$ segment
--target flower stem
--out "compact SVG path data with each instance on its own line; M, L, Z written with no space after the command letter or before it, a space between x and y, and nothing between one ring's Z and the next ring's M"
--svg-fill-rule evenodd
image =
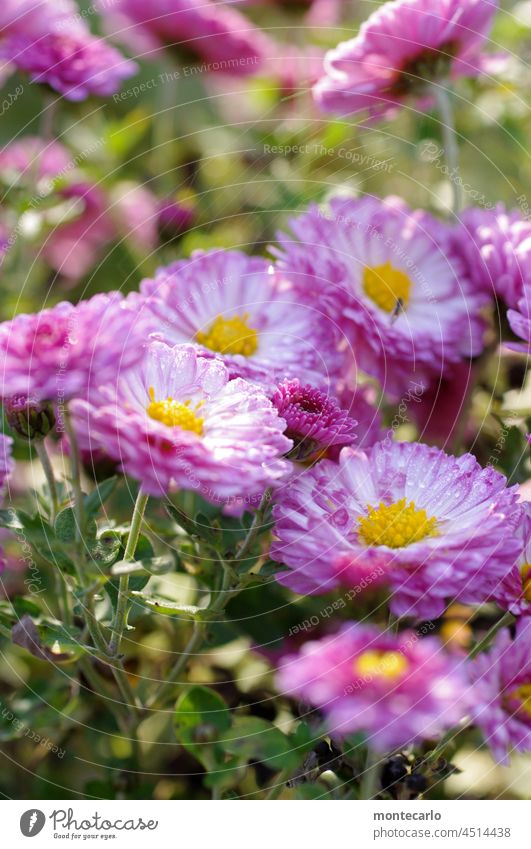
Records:
M53 467L48 454L44 440L37 440L33 443L36 452L38 456L46 478L51 499L50 520L53 526L59 507L59 501L58 494Z
M450 88L448 83L442 81L431 86L437 104L442 130L444 149L449 171L449 177L452 187L453 201L452 210L456 216L462 208L462 197L461 184L458 173L459 167L459 153L451 100L449 94Z
M119 583L118 598L115 616L112 628L112 635L109 647L109 655L118 656L124 631L127 626L129 577L128 575L121 575ZM149 496L141 491L139 491L135 504L123 561L133 562L139 538L145 511Z
M78 543L83 541L84 521L84 508L83 495L81 483L81 464L78 444L75 429L72 424L68 410L66 410L64 414L65 429L70 443L70 456L71 478L74 500L74 510L76 518L76 539Z
M236 553L236 560L243 560L248 554L257 536L261 529L264 518L271 499L272 489L268 488L263 494L260 504L256 511L251 525L244 540Z
M475 657L485 648L489 645L495 635L499 630L507 625L509 625L514 621L514 617L508 610L489 630L480 641L479 641L474 645L469 654L469 660Z
M359 799L368 800L375 798L379 791L378 787L379 771L380 761L372 749L368 746L366 766L364 771L361 776L360 793Z

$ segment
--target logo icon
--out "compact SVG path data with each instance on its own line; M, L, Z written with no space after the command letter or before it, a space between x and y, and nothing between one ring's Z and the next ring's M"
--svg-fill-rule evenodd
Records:
M30 809L23 813L20 819L20 829L23 835L27 837L33 837L40 833L44 826L46 821L46 816L41 810L35 809Z

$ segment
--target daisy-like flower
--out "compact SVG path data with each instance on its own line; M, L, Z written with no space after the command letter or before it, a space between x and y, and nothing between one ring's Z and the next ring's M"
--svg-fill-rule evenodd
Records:
M294 446L290 454L291 459L304 459L318 452L323 452L332 447L340 448L352 444L355 440L356 421L349 416L332 397L309 385L302 385L298 379L281 381L272 397L273 403L282 418L286 421L287 427L285 432L287 437L293 440Z
M525 281L531 281L531 221L523 219L519 210L508 212L500 202L493 210L474 208L467 209L462 213L459 226L455 227L453 240L456 250L463 260L467 275L478 289L496 293L510 307L516 307L523 294Z
M274 273L270 263L260 257L251 257L236 251L214 250L194 253L189 259L178 261L158 271L153 279L143 280L141 289L158 321L158 332L166 343L196 343L205 354L221 357L229 369L231 376L241 376L273 388L283 377L297 377L314 385L323 386L329 377L339 371L343 357L336 352L335 324L322 314L319 305L313 304L293 292L285 278Z
M506 343L507 347L518 352L524 353L528 355L531 353L531 279L524 284L522 297L518 301L516 309L508 309L507 316L511 328L515 334L525 341L524 342Z
M509 631L505 629L497 637L490 651L481 654L468 666L472 686L471 713L475 724L481 728L486 743L497 761L508 766L510 750L531 751L531 619L526 617L518 622L515 639L511 639Z
M138 65L124 58L121 53L102 39L92 35L84 26L71 27L52 29L36 36L30 33L10 36L0 43L0 57L11 63L19 70L29 74L33 82L47 84L70 100L77 101L83 100L92 95L107 97L119 89L123 81L136 73Z
M140 302L123 298L119 292L99 295L75 305L62 301L54 307L31 315L22 314L0 325L0 397L26 396L36 401L51 400L61 405L70 398L84 395L90 384L114 384L120 372L134 366L143 355L142 347L146 334L146 324L140 312Z
M206 63L205 70L217 73L241 76L256 73L263 58L270 51L270 41L258 28L229 4L215 0L163 0L151 0L148 4L141 0L115 0L110 4L105 0L98 0L100 9L107 22L107 31L136 50L150 53L165 47L177 50L188 65L199 62Z
M399 635L386 634L373 626L349 623L336 634L306 643L299 653L283 658L277 677L279 690L322 710L327 731L335 736L342 736L363 731L371 748L381 753L436 737L466 716L467 706L463 697L466 687L466 679L457 660L448 656L436 638L420 638L416 632L404 632Z
M294 236L280 235L279 265L297 290L311 294L325 312L343 327L359 368L378 378L389 394L400 396L410 379L430 379L442 373L449 365L481 352L484 323L478 313L488 297L473 290L458 260L449 259L449 229L425 213L411 210L397 198L379 199L368 197L362 199L334 198L324 212L314 205L290 224Z
M482 469L471 455L455 457L421 443L398 443L388 440L375 444L366 454L343 448L338 465L326 459L297 477L280 493L274 510L275 534L271 557L292 568L278 575L278 581L301 594L323 593L341 584L355 586L372 574L372 588L384 583L391 587L390 606L394 615L427 618L441 616L449 599L471 604L483 603L490 595L493 583L502 578L512 567L522 548L515 532L521 516L516 487L508 488L506 479L491 468Z
M507 610L516 616L531 614L531 503L526 502L522 504L521 518L516 532L521 544L521 551L516 562L503 578L495 584L491 597L502 609Z
M225 503L273 485L289 471L289 463L280 458L291 448L291 442L283 434L285 424L261 388L240 379L230 380L228 370L220 360L201 357L192 346L182 345L171 347L153 340L147 347L142 365L122 376L115 391L102 385L96 403L74 402L72 407L82 446L100 449L119 462L124 472L139 481L144 492L157 496L167 493L173 487L195 489L206 499L215 503Z
M481 54L498 6L496 0L395 0L383 4L366 21L355 38L340 44L326 55L324 66L325 74L314 88L315 101L322 110L344 115L364 110L374 117L380 117L392 111L403 102L408 95L425 98L427 83L463 76L476 76L485 72L495 72L500 66L500 57L489 57Z

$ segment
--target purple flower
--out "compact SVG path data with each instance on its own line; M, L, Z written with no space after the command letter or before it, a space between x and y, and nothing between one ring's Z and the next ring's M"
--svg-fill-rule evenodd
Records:
M200 252L158 270L154 278L142 281L141 289L157 319L160 337L169 344L182 343L196 343L204 355L221 357L232 375L262 383L273 390L276 383L284 377L296 377L320 386L326 385L328 376L339 374L343 358L336 350L335 324L326 318L318 307L306 298L292 292L289 280L277 274L266 260L238 252L216 249L205 253Z
M338 464L326 460L303 472L279 493L274 511L275 525L271 556L291 568L277 577L280 582L300 594L325 593L340 584L375 588L384 583L391 587L390 606L395 616L440 617L450 599L476 605L489 599L493 584L507 574L520 554L521 544L515 533L521 516L516 487L507 488L507 479L490 468L482 469L472 455L455 457L421 443L397 443L388 440L377 443L365 453L343 448Z
M452 364L479 353L482 349L484 324L479 314L480 308L489 298L484 293L475 291L464 275L459 261L449 259L449 229L422 211L411 211L405 203L395 198L380 199L367 197L360 199L334 198L325 211L314 205L290 223L294 236L280 234L279 266L291 282L295 290L313 298L330 320L341 325L358 368L378 378L388 394L399 397L410 379L425 381L442 374Z
M75 306L67 302L61 302L54 307L31 315L22 314L0 325L0 393L1 397L26 396L38 401L49 400L61 405L70 398L85 395L90 384L114 385L120 373L135 365L143 355L142 347L146 334L146 323L140 312L141 300L126 300L117 292L107 294L100 294Z
M491 595L492 600L496 601L499 607L512 613L516 616L531 614L531 503L525 501L522 505L522 511L516 534L520 542L521 551L515 564L495 585Z
M91 95L108 96L117 91L124 80L136 73L137 66L104 40L93 35L82 26L52 29L37 35L27 34L9 36L0 43L0 56L13 64L16 68L29 74L33 82L47 84L70 100L77 101L85 99Z
M513 641L508 630L503 630L497 637L490 651L479 655L469 666L472 693L471 710L473 720L482 730L485 740L496 760L503 764L508 765L510 750L531 751L531 620L527 617L518 623L515 639Z
M514 333L526 342L506 343L509 349L530 355L531 351L531 279L523 286L523 293L517 304L517 309L508 309L507 316L510 326Z
M123 471L139 481L144 492L157 496L164 494L174 487L197 490L205 499L217 503L227 503L273 485L289 471L289 463L280 458L291 448L291 443L283 434L285 423L261 389L241 379L229 380L228 370L220 360L201 357L192 346L178 345L173 348L154 340L148 345L142 364L122 376L114 389L103 384L90 403L76 401L72 406L82 446L91 450L100 449L119 462Z
M99 4L101 12L107 21L107 31L128 44L134 49L148 54L164 47L177 48L188 65L198 62L207 63L205 70L217 73L236 75L245 75L256 73L264 57L271 50L271 42L258 28L229 4L204 0L153 0L147 3L142 0L117 0L111 4L101 0Z
M333 446L342 447L352 444L356 438L356 421L345 412L332 397L309 385L301 385L298 379L281 381L272 397L272 401L279 414L287 423L285 435L295 443L290 457L294 459L304 459L317 452L325 451Z
M336 634L306 643L298 654L285 657L277 675L278 690L322 710L326 731L335 737L363 731L369 746L379 752L385 752L437 737L447 729L459 723L466 714L468 705L463 696L466 689L466 678L458 660L446 654L438 640L430 637L420 638L416 632L404 632L398 635L385 633L373 626L349 623Z
M448 77L472 76L497 70L500 65L500 57L483 56L482 51L491 28L497 5L496 0L396 0L382 4L366 21L355 38L340 44L326 55L324 66L325 74L313 89L316 103L323 110L343 115L365 110L373 117L381 117L400 105L408 95L425 97L427 83L435 79L443 85Z
M501 203L491 210L475 208L466 209L462 214L460 224L454 228L454 235L453 239L456 252L462 257L466 273L477 289L496 294L503 299L508 307L515 307L523 294L525 280L531 282L531 221L523 219L521 213L517 209L509 213Z
M5 180L11 176L14 183L20 180L31 184L32 190L36 179L55 178L62 174L72 170L72 158L66 147L57 141L47 141L37 136L26 136L14 141L4 147L0 152L0 169Z

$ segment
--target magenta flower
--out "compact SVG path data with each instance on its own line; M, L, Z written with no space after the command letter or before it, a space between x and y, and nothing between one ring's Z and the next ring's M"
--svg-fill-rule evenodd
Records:
M111 4L100 0L100 9L107 22L107 29L110 34L130 45L132 49L146 53L157 51L164 47L177 49L188 66L198 62L206 63L205 70L215 73L234 75L247 75L257 72L264 56L271 50L269 39L253 24L228 3L205 0L152 0L148 4L141 0L117 0Z
M522 507L522 512L516 533L521 545L521 551L516 562L510 570L495 584L491 597L497 603L499 607L512 613L516 616L531 614L531 502L523 502Z
M287 423L285 435L295 443L290 457L294 459L304 459L315 453L325 451L332 447L340 448L353 443L356 438L355 429L357 424L338 404L332 397L309 385L302 386L298 379L281 381L272 397L272 401L279 414Z
M522 296L518 301L516 309L508 309L507 316L511 328L514 333L525 341L524 342L506 343L507 347L513 350L529 355L531 352L531 281L524 283Z
M459 260L450 260L449 229L425 213L411 210L400 200L365 197L361 199L334 198L325 212L314 205L290 223L294 236L280 234L279 266L299 292L312 296L329 318L342 326L358 368L378 378L389 395L400 397L412 377L417 382L428 381L445 372L449 365L479 353L482 349L484 324L479 314L480 307L489 299L484 293L476 292L464 275Z
M356 448L365 450L384 438L386 433L382 426L382 414L377 405L376 392L374 387L367 385L357 385L351 386L349 381L340 380L336 388L337 395L340 406L347 412L349 416L357 421L356 436Z
M101 384L99 392L92 395L92 403L76 401L72 406L82 445L92 450L103 449L107 455L118 461L124 472L139 481L144 492L157 496L164 494L174 487L198 491L204 499L217 503L226 503L276 484L289 470L289 463L280 458L291 448L291 442L283 434L285 423L261 389L241 379L230 380L228 370L220 360L201 357L192 346L179 345L172 348L158 341L149 343L142 364L123 375L114 389Z
M466 714L468 705L463 696L466 689L466 679L458 660L447 655L437 639L428 637L420 638L417 632L404 632L398 635L385 633L373 626L349 623L336 634L306 643L298 654L285 657L277 675L278 690L322 710L326 731L334 737L363 731L370 747L383 753L428 739L434 739L447 729L459 723Z
M1 397L26 396L36 400L51 400L61 405L70 398L84 395L91 384L115 384L119 374L135 365L143 355L142 345L146 335L146 324L140 312L140 302L125 299L117 292L109 294L100 294L75 306L67 302L61 302L54 307L31 315L22 314L0 325L0 393Z
M507 766L511 749L525 752L531 750L531 620L527 617L519 622L514 640L506 628L498 635L490 651L479 655L469 666L472 693L471 712L474 723L481 728L486 743L497 761Z
M48 142L37 136L26 136L14 141L4 147L0 152L0 170L5 180L11 177L14 184L20 180L32 183L31 189L34 188L35 179L55 178L72 170L72 157L66 147L54 140Z
M137 67L135 63L126 59L113 47L91 33L83 27L76 26L51 30L38 35L28 34L10 36L0 43L0 57L10 62L19 70L29 74L33 82L47 84L70 100L77 101L85 99L91 95L108 96L117 91L124 80L136 73Z
M409 94L414 97L425 96L427 82L435 80L444 85L447 78L470 77L497 70L500 65L500 57L489 57L482 54L497 7L497 0L396 0L382 4L366 21L355 38L340 44L326 55L324 66L325 74L314 88L315 103L324 111L345 115L364 110L374 117L381 117L400 105Z
M481 604L491 595L492 585L510 571L522 549L515 533L521 516L516 487L506 488L507 480L491 468L482 469L472 455L455 457L421 443L396 443L388 440L376 444L365 453L343 448L338 465L326 460L305 471L279 493L274 511L275 525L271 556L291 568L277 577L280 582L300 594L324 593L341 584L356 588L369 574L371 589L386 583L391 589L390 606L394 615L427 618L440 616L451 599L470 604Z
M274 273L270 263L260 257L249 257L241 252L216 249L205 253L200 252L158 270L154 278L142 281L141 289L158 321L158 333L167 344L196 343L205 355L221 357L229 369L231 376L240 376L263 384L272 389L283 377L297 377L314 385L323 386L329 377L339 373L343 358L337 351L335 325L324 316L320 308L292 291L288 280Z
M515 210L509 213L501 203L491 210L475 208L466 209L462 214L460 224L454 228L454 241L455 249L462 258L467 275L478 289L482 289L491 294L495 293L504 300L507 306L515 308L523 293L525 280L531 282L531 221L524 219L519 211Z

